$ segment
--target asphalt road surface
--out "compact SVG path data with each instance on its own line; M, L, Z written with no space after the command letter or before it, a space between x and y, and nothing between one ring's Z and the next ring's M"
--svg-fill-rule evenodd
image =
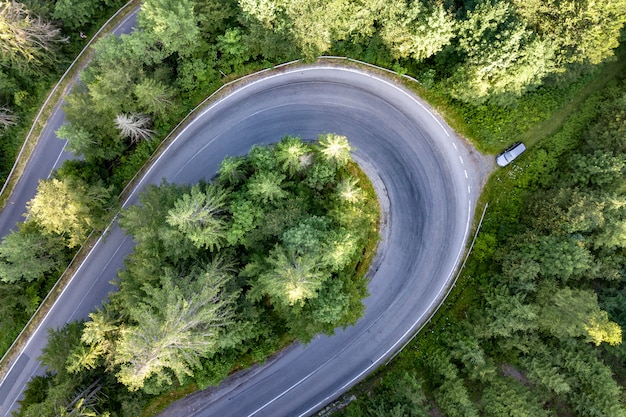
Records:
M346 135L355 149L354 156L374 181L385 213L379 254L372 271L365 316L354 326L339 331L333 337L319 336L306 346L297 345L243 377L231 379L219 389L194 394L164 411L163 416L290 416L309 415L346 390L387 359L424 323L441 302L460 262L468 236L475 203L483 180L480 155L473 151L415 97L403 89L382 78L347 68L305 67L280 72L246 84L210 106L172 142L142 180L137 188L166 179L171 182L194 183L203 178L212 178L224 156L245 154L253 144L271 144L288 134L314 140L318 134L331 132ZM113 224L105 240L100 240L34 335L0 387L1 416L8 416L30 376L43 372L35 359L45 343L46 328L62 326L65 322L84 318L113 288L109 283L134 245L117 226ZM124 206L138 201L136 189Z

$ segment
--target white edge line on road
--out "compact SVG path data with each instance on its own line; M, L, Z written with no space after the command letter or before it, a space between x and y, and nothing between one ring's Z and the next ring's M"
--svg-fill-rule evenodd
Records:
M94 250L101 242L106 235L109 230L111 226L116 220L116 216L109 224L105 230L102 233L94 245L89 251L84 260L82 261L73 275L70 281L63 289L37 327L34 331L33 335L37 333L42 325L47 319L50 313L54 308L65 292L70 286L71 280L73 280L75 276L79 274L80 271L94 252ZM29 345L33 338L32 336L27 342L22 350L22 353L27 349ZM7 373L8 376L15 363L14 363Z
M103 266L99 275L100 276L102 275L102 271L106 269L112 261L114 256L116 255L128 239L130 237L127 235L125 235L123 240L120 243L116 249L113 255L105 265ZM72 313L72 317L75 316L76 312L80 306L80 303L76 303L78 304ZM90 292L92 288L96 285L97 281L95 279L90 287L88 292ZM85 299L84 298L79 301L81 302Z
M55 170L57 165L63 154L64 153L68 142L66 141L61 151L56 159L52 170L48 176L47 175L47 179L50 179Z

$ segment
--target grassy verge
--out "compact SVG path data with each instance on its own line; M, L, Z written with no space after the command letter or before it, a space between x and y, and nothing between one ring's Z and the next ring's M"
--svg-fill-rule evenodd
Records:
M151 402L141 415L141 417L148 417L153 416L165 409L168 405L197 391L199 387L194 383L190 383L190 384L175 388L160 396Z
M202 389L195 382L191 382L183 385L175 385L173 388L151 400L140 415L140 417L152 417L164 410L173 403L181 399ZM259 363L258 359L255 359L253 355L247 354L239 357L235 367L231 370L230 375L242 370L248 369L254 365ZM276 343L278 347L274 353L285 349L294 343L294 339L286 337Z
M623 47L616 51L616 61L605 64L585 86L581 89L579 93L568 101L560 108L552 113L550 118L536 124L519 136L518 140L522 141L531 145L535 144L543 138L555 134L562 127L568 117L579 108L590 95L604 88L613 79L626 73L626 48Z
M381 216L381 209L375 189L371 181L365 172L359 168L357 164L353 163L348 166L348 170L354 177L358 179L359 186L363 189L366 199L369 200L368 206L375 207L379 217L372 222L374 227L369 231L368 240L364 248L362 257L356 268L356 279L359 280L366 276L373 261L377 253L378 243L380 239L379 228Z

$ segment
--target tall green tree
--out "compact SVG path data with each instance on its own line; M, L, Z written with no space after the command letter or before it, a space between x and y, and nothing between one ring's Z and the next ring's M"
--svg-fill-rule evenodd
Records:
M432 383L435 385L434 396L436 402L440 409L445 415L453 417L477 417L479 414L478 410L471 399L468 390L459 374L458 368L452 363L449 355L441 350L437 350L429 354L430 358L428 366L433 375L433 379Z
M328 218L320 216L312 216L304 219L294 226L285 231L282 235L281 239L286 249L298 255L318 255L322 252L322 248L329 235L330 228L330 222Z
M564 69L565 65L573 63L596 64L613 55L613 50L618 46L621 30L626 22L626 0L604 1L562 0L531 1L513 0L516 10L533 29L537 33L544 39L549 39L554 43L556 55L555 60L560 69Z
M157 42L163 45L164 49L170 54L175 53L182 57L187 57L192 55L200 41L200 30L198 26L198 20L194 11L194 3L190 0L184 0L173 2L166 0L147 0L142 5L141 12L138 17L139 26L156 38Z
M467 19L459 23L458 50L460 60L465 59L459 66L449 81L452 97L475 104L480 104L488 100L500 104L510 103L523 93L539 85L544 77L554 71L553 59L554 47L550 41L539 37L526 27L525 23L517 18L514 7L507 1L480 1L473 10L468 11Z
M478 381L486 381L494 377L497 371L492 359L488 357L479 342L477 338L470 334L463 334L460 330L450 331L450 335L455 334L454 339L450 344L452 357L460 361L470 379Z
M0 2L0 61L7 65L14 65L24 70L51 60L54 56L55 49L59 43L68 41L61 36L61 31L51 23L31 14L24 6L24 4L13 0Z
M626 154L609 151L597 150L591 154L581 155L571 158L573 179L572 179L577 185L584 186L604 188L608 189L607 185L613 185L617 176L618 177L625 171L626 163Z
M81 80L87 84L93 83L96 76L110 69L112 70L121 68L125 68L129 75L139 79L149 70L162 63L168 56L168 51L160 47L157 40L151 31L147 30L142 30L119 36L112 35L106 36L99 41L94 46L94 55L90 64L81 75Z
M481 401L485 415L493 416L528 417L550 417L555 415L552 412L544 409L544 405L541 398L536 391L532 391L520 383L510 378L496 378L483 391Z
M533 345L534 350L533 354L522 358L522 364L526 369L526 376L534 383L545 389L558 395L562 395L571 391L572 387L568 381L567 375L562 372L550 356L550 348L537 339Z
M341 167L346 165L351 158L350 153L352 149L346 137L341 135L331 134L321 135L318 139L322 154L328 160Z
M297 255L293 252L289 252L278 245L272 252L268 260L270 269L259 277L260 290L270 296L274 301L287 305L303 304L308 298L315 298L324 280L328 278L328 274L320 269L320 260L311 254Z
M263 218L264 210L260 205L246 199L244 195L240 194L234 198L229 207L229 210L232 216L231 228L227 231L226 238L230 245L234 245L238 243L245 245L248 243L246 238L247 234L257 226Z
M134 88L134 93L141 111L158 116L163 117L167 115L167 112L173 104L174 98L174 93L171 88L162 82L159 81L152 78L145 78Z
M93 19L104 7L113 5L117 1L113 0L57 0L54 6L54 10L52 15L55 19L59 19L63 22L63 26L70 30L77 30L89 24ZM117 3L121 3L119 0Z
M614 345L622 342L622 329L615 323L610 321L606 312L600 309L596 294L590 290L574 289L566 287L556 290L551 286L546 286L539 295L539 301L541 308L538 319L539 326L558 338L583 336L586 341L599 345L604 342Z
M307 167L311 162L308 156L310 153L310 148L298 138L290 136L285 136L275 147L275 151L276 157L284 173L290 176L293 176Z
M340 19L345 17L347 11L345 7L346 3L333 0L329 1L317 0L308 1L306 0L296 0L292 1L284 1L276 2L287 17L284 23L291 22L291 33L300 50L304 56L310 59L314 59L330 49L334 36L340 28Z
M216 36L224 33L227 28L232 25L232 23L238 16L238 5L236 0L230 0L226 1L218 0L194 0L194 10L198 18L202 39L209 42L215 40Z
M120 330L120 337L115 347L114 362L120 366L120 370L117 374L118 380L132 390L142 388L146 379L153 375L165 382L170 378L162 371L166 368L172 371L179 380L192 373L191 369L199 365L199 357L213 354L219 345L220 333L233 321L233 294L226 293L224 289L230 277L222 271L203 271L199 270L190 276L184 277L176 276L170 271L162 275L160 288L145 286L146 300L129 310L134 324Z
M4 349L8 349L22 329L23 324L27 322L30 317L35 311L39 305L43 297L39 294L39 290L37 284L25 285L23 283L15 284L8 284L0 281L0 346Z
M626 410L620 402L621 388L615 380L611 370L599 357L597 350L585 343L553 343L546 346L537 345L537 350L533 354L541 363L541 369L551 368L560 375L558 384L562 387L561 391L568 404L576 414L595 417L610 416L622 417L626 416ZM534 378L533 372L530 375ZM539 380L544 383L544 379Z
M105 304L103 308L89 314L89 320L83 324L80 338L82 343L77 343L71 348L70 353L65 362L66 370L70 373L75 374L85 370L93 370L105 363L111 363L114 351L114 344L119 337L120 329L120 321L119 317L115 317L115 313L109 304Z
M330 50L332 42L357 39L366 39L374 34L377 22L381 17L383 8L380 2L364 2L351 0L311 1L298 0L294 1L282 0L240 0L239 3L243 12L243 21L251 35L245 38L254 50L270 59L284 59L297 56L304 56L310 60Z
M95 111L104 116L114 115L124 111L129 111L134 104L133 95L135 84L140 79L141 73L138 74L134 72L120 71L119 62L115 66L98 68L100 69L94 76L93 81L87 84L88 92Z
M589 273L593 278L594 266L594 260L592 255L582 242L572 238L564 238L554 235L548 236L533 236L532 238L525 240L519 249L521 256L529 258L538 263L540 274L546 277L555 277L565 282L569 279L576 279L585 278Z
M276 172L266 171L262 171L254 174L248 182L248 192L255 200L265 204L283 199L287 197L288 193L283 189L282 184L285 178L285 176Z
M175 259L185 258L191 255L195 256L195 251L191 250L193 246L190 240L175 228L167 224L166 220L169 212L177 201L191 189L187 187L163 182L160 186L152 185L147 186L139 195L140 204L128 208L122 211L119 221L120 226L128 233L132 235L144 257L163 258L170 256Z
M47 367L50 372L63 375L67 372L66 368L69 354L75 347L79 343L83 328L83 323L75 321L67 324L61 328L57 329L48 328L48 337L46 346L42 348L41 355L37 358L43 365Z
M325 264L334 272L339 272L344 268L354 261L356 255L360 245L356 234L352 233L346 228L341 228L330 233L327 238L323 243L322 251Z
M251 58L251 55L248 47L244 41L242 33L240 29L235 27L227 29L223 35L217 36L217 48L220 53L219 66L223 71L230 72L234 72L241 71L243 64Z
M490 337L501 337L505 338L513 336L517 332L524 332L533 330L537 328L537 306L527 301L523 294L511 294L505 286L502 285L492 289L490 293L486 294L487 307L484 312L489 318L486 331L486 335Z
M190 194L185 194L175 202L174 207L168 212L167 223L172 226L177 228L198 247L205 247L212 251L220 248L225 242L226 232L228 224L226 217L227 191L213 185L206 186L203 190L197 185L192 187Z
M220 183L224 184L227 186L236 186L247 177L245 158L230 156L222 159L218 172L218 176Z
M343 178L339 183L337 187L337 193L340 200L349 204L357 203L363 199L363 192L361 188L357 186L358 184L358 179L351 177L347 178Z
M18 231L13 231L3 239L0 245L0 280L9 283L24 281L30 282L42 279L46 274L55 270L61 266L66 259L64 252L64 239L57 235L43 234L40 228L33 222L29 222L18 225Z
M75 247L82 243L92 229L102 227L106 210L113 204L110 190L101 185L90 185L76 178L61 179L51 178L53 179L40 181L36 196L27 203L27 217L38 224L45 233L61 235L66 238L66 243L69 248Z
M119 133L114 124L115 113L106 113L106 110L97 108L95 102L88 92L77 87L66 97L64 109L67 122L56 131L57 136L68 141L67 148L76 154L83 157L89 162L100 162L104 160L112 160L119 156L127 147L128 143ZM90 108L93 112L85 111ZM115 105L116 109L120 106Z
M433 3L420 1L398 1L396 2L388 2L385 6L383 13L383 26L381 30L381 37L389 47L393 56L397 58L410 58L419 62L434 55L448 45L455 34L455 20L446 10L442 2Z

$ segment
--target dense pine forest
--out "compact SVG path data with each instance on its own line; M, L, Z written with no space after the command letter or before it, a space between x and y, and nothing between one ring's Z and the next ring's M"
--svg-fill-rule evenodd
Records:
M419 81L416 91L432 103L453 126L483 152L496 153L517 140L525 140L530 150L511 166L493 173L482 198L490 206L460 282L439 314L387 370L383 370L356 391L357 400L341 413L345 415L625 416L623 385L626 377L623 341L626 226L624 174L626 161L626 88L623 44L626 1L591 2L576 0L516 1L422 1L145 0L138 18L139 29L121 37L108 36L95 44L92 63L81 74L81 84L66 97L67 123L57 133L81 159L67 162L51 179L41 182L37 196L28 205L28 220L0 243L0 350L4 352L91 230L101 230L117 210L119 193L176 123L200 101L230 78L296 58L311 62L321 54L353 57L410 75ZM125 340L115 331L121 314L135 321L160 302L169 274L161 275L164 281L142 290L128 277L129 297L142 296L142 311L124 310L123 293L86 324L76 323L52 334L44 360L56 374L33 380L21 415L50 415L90 411L100 415L139 416L145 406L168 386L193 383L198 387L213 383L232 369L235 354L223 345L191 349L182 363L174 363L170 374L127 384L132 390L121 389L115 373L98 374L101 365L133 370L133 359L114 343ZM0 2L0 110L1 172L8 173L24 134L46 90L81 47L81 33L89 34L121 4L107 0L46 1ZM326 328L283 322L283 335L249 353L249 362L256 361L295 336L305 339ZM143 198L164 198L175 210L177 198L217 198L207 183L186 189L163 184L161 195L154 190ZM146 249L153 252L243 244L232 230L214 245L202 234L186 241L186 246L162 246ZM194 269L193 265L167 266L169 273L194 277L182 291L195 292L192 282L227 264L226 258ZM244 308L233 291L230 268L204 290L226 295L223 307ZM258 278L257 301L272 294L271 282L264 282L262 270L285 260L276 248L270 260L247 271ZM310 229L333 230L331 221L306 221L287 241L306 235L324 241ZM82 336L82 378L71 377L78 367L67 355ZM187 226L162 213L153 213L174 235ZM142 231L132 221L132 210L123 221L139 242ZM195 355L219 352L210 367ZM123 274L152 276L150 271L129 269ZM242 325L238 340L255 339ZM345 310L334 306L335 319ZM186 371L196 369L193 382ZM285 308L297 308L286 298ZM341 324L356 318L340 317Z

